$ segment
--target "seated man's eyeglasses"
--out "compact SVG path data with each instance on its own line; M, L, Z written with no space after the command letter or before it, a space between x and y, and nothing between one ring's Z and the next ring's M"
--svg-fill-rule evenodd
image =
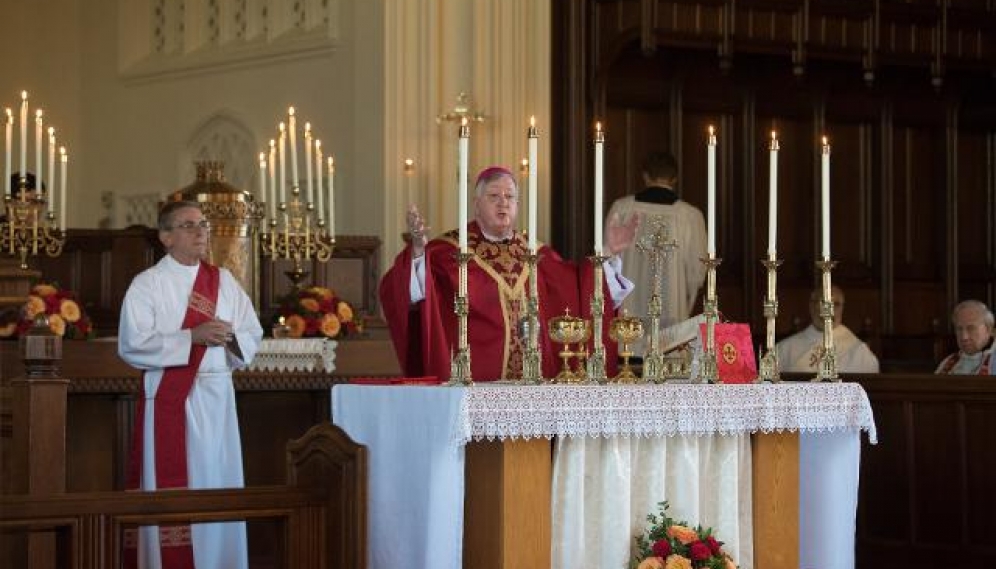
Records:
M510 203L516 203L518 200L518 196L514 194L488 193L484 195L489 203L494 204L499 203L503 201Z
M200 230L210 231L211 225L209 221L205 219L198 222L188 221L172 226L169 230L175 230L177 229L189 232Z

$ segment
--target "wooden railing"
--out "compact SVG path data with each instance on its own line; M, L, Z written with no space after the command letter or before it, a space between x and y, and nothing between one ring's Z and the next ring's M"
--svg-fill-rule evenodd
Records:
M18 551L16 535L24 545L40 532L54 532L56 566L80 569L116 568L121 566L123 530L142 525L215 522L238 520L276 522L285 541L275 557L279 567L318 569L363 569L366 565L366 451L331 423L313 427L303 438L288 444L288 485L241 489L144 492L100 492L37 496L3 496L0 500L0 530L6 538L9 560L17 566L35 567L26 547Z

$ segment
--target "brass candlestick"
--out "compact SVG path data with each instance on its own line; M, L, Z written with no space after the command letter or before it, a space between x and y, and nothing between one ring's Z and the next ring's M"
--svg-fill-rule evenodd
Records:
M468 291L468 263L475 255L465 249L456 255L459 261L458 290L458 295L455 300L454 309L458 319L458 344L457 349L452 358L450 378L446 385L451 386L468 386L473 385L471 370L471 353L468 338L467 320L469 312Z
M820 315L823 321L823 344L820 354L816 376L812 381L816 382L831 381L839 383L840 379L837 372L835 348L833 339L834 315L831 280L831 271L837 263L825 257L821 260L816 262L817 267L822 271L822 297L820 309Z
M524 319L526 323L526 341L523 350L523 362L521 383L533 385L542 383L542 358L539 343L540 331L539 314L538 277L537 271L538 259L538 254L534 251L525 256L529 272L529 290Z
M51 257L56 257L60 255L66 240L66 229L57 227L54 215L50 209L45 216L46 202L44 197L33 197L24 199L7 197L5 201L6 221L0 223L0 250L20 259L20 270L28 270L27 256L37 256L40 249ZM28 193L22 176L20 189L22 196Z
M705 345L698 376L694 383L715 383L719 381L715 345L715 327L718 317L718 303L716 289L716 269L722 260L711 255L707 258L702 260L707 269L707 290L704 302L704 315L706 319L706 334Z
M754 383L762 383L766 381L774 383L780 383L780 373L775 344L775 336L776 320L778 312L778 303L776 290L777 274L777 269L781 262L774 253L770 253L768 258L761 261L767 272L767 290L763 306L766 323L766 332L765 351L760 360L760 367L758 376Z
M651 219L651 231L637 243L638 250L649 257L652 277L652 292L647 311L650 329L650 336L644 356L643 367L643 380L656 383L673 376L674 367L665 365L665 359L660 347L660 320L662 313L662 299L661 290L666 290L667 285L663 275L663 268L677 246L663 217L658 215Z
M589 259L593 264L594 284L593 295L590 303L591 308L593 347L592 352L587 362L587 379L585 383L592 384L605 383L607 379L606 374L605 350L603 340L603 329L604 299L602 283L603 279L603 263L609 258L597 250Z
M292 260L294 264L293 269L285 272L295 288L300 288L302 282L309 274L304 268L302 261L310 261L312 257L321 262L329 262L335 246L335 237L326 231L324 219L311 220L317 216L313 204L301 202L299 188L295 186L292 190L290 203L280 203L278 216L283 219L282 228L276 219L270 219L270 231L262 235L262 249L264 254L269 256L275 260L282 259Z

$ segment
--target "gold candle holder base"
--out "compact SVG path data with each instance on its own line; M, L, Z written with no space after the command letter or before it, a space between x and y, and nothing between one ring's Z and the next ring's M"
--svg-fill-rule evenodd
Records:
M776 322L778 311L777 288L777 269L783 263L772 253L769 258L760 260L766 270L767 280L767 291L763 305L766 322L766 334L765 349L760 359L758 375L754 383L777 383L781 381L775 341Z
M586 366L587 376L585 383L590 384L602 384L607 381L605 351L603 340L603 322L604 308L603 283L603 263L610 257L603 255L600 250L588 258L593 265L593 294L590 305L591 309L592 326L591 335L593 339L593 349Z
M456 254L459 263L458 284L458 294L454 302L454 310L458 319L458 346L451 360L450 380L444 385L451 386L470 386L474 384L471 372L471 356L468 338L467 319L469 312L468 289L468 263L475 256L471 252L463 250Z
M539 324L539 307L537 266L539 257L536 252L531 252L525 256L529 274L529 296L527 300L524 318L526 325L525 339L523 352L522 375L518 383L529 385L535 385L543 383L542 370L542 357L539 342L540 329Z
M823 296L820 307L820 315L823 321L823 345L821 349L818 363L817 374L811 381L816 382L822 382L826 381L839 382L840 378L837 372L836 359L836 354L833 337L834 319L834 313L832 297L831 272L837 263L826 257L815 263L822 273L822 288Z
M701 260L707 268L707 290L704 302L704 315L706 319L706 336L704 349L700 365L699 373L693 383L715 383L719 382L715 344L715 325L718 319L718 302L716 290L716 268L721 264L722 260L713 256Z

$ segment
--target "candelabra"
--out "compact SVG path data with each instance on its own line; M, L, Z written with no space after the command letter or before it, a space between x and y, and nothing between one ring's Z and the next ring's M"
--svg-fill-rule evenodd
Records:
M279 224L273 217L269 222L269 230L262 235L262 252L274 259L283 259L292 260L294 264L293 269L285 272L295 288L301 288L301 283L310 273L304 269L303 261L310 262L313 258L321 262L329 262L335 245L335 237L326 231L325 221L317 217L312 204L301 202L299 188L295 186L292 190L290 203L281 203L279 209L283 223Z
M707 289L704 304L704 313L706 320L706 334L704 350L696 383L715 383L719 380L718 375L715 342L715 327L718 317L718 303L716 289L716 269L722 261L711 254L708 258L702 260L707 270Z
M458 288L458 294L453 307L458 319L458 347L451 360L451 367L450 378L446 385L451 386L468 386L473 385L471 370L471 353L468 338L467 318L469 313L468 292L468 263L475 256L472 252L462 251L456 255L459 261Z
M0 223L0 250L19 258L21 270L28 270L27 256L37 256L41 250L51 257L60 256L66 240L66 230L56 225L54 213L49 209L46 215L46 199L42 197L27 197L28 190L21 178L20 194L23 198L5 197L6 220Z
M603 263L609 258L601 254L601 250L597 252L589 258L593 265L594 281L593 295L590 303L591 311L593 347L592 352L587 362L587 377L584 383L589 384L598 384L605 383L607 379L606 372L605 350L603 340L603 322L604 306L603 283Z
M816 378L811 381L818 382L829 381L840 382L837 371L834 342L833 337L834 319L831 279L831 272L836 263L825 256L822 260L816 262L817 267L822 271L822 298L820 308L820 315L823 321L823 344L820 354Z
M539 345L540 332L539 317L538 276L537 272L538 254L533 252L525 256L529 272L529 293L526 305L526 312L524 317L527 324L526 337L523 356L523 363L521 383L534 385L542 382L542 366L541 351Z
M662 312L662 296L660 291L666 289L663 268L677 246L676 241L671 237L669 229L661 216L654 216L651 221L651 230L637 244L638 250L649 257L652 277L652 293L648 306L648 314L650 330L649 346L646 350L643 363L643 380L656 383L668 378L673 370L673 366L666 366L660 344L660 319Z
M767 290L763 305L764 314L766 321L766 332L765 351L760 360L759 374L754 383L762 383L766 381L774 383L780 382L780 373L775 344L775 336L776 320L778 312L778 304L776 288L777 276L777 268L781 263L774 253L770 253L768 258L760 261L766 269L767 279Z

